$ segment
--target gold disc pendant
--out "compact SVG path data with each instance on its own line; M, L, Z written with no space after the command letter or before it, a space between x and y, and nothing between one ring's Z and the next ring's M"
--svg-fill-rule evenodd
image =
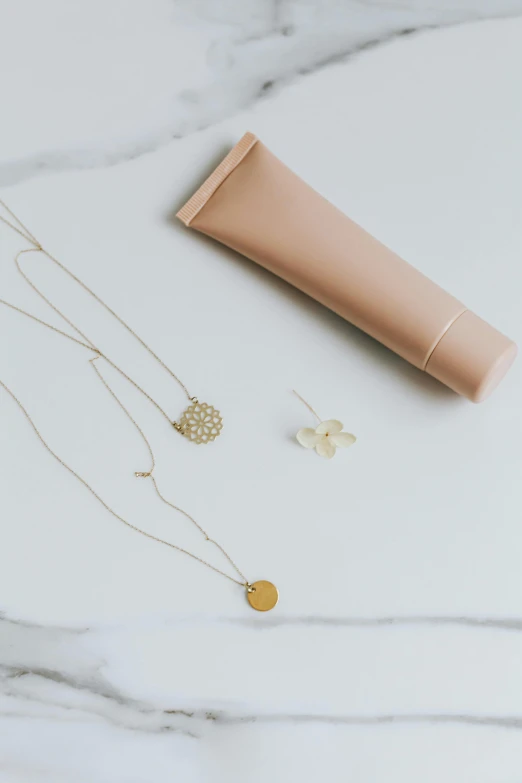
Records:
M268 611L274 608L278 601L279 595L276 586L268 581L262 580L247 585L246 589L247 599L250 605L257 611Z
M192 404L186 408L178 422L172 422L175 429L188 439L197 444L205 444L214 441L219 435L223 427L223 421L219 411L212 406L205 403L201 403L195 398L193 398Z

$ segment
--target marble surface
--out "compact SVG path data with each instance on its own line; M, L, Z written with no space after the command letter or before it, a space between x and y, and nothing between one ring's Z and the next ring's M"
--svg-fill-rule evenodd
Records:
M106 374L152 442L158 460L157 479L166 495L192 513L226 547L249 577L274 579L281 601L270 615L253 614L239 588L195 562L126 530L44 451L14 402L0 388L0 783L149 783L153 781L351 781L359 783L518 783L522 778L522 604L521 361L490 400L479 407L460 399L313 302L231 252L184 229L172 215L205 175L247 128L260 136L286 162L340 208L514 339L521 343L522 108L518 86L522 57L522 2L235 2L4 2L0 30L0 194L46 246L110 302L199 395L223 410L225 433L214 445L199 450L176 435L150 405L107 367ZM171 513L132 472L147 469L146 448L96 379L83 350L4 307L0 309L0 377L19 396L52 446L124 517L222 566L220 559L185 521ZM122 362L175 417L184 406L181 392L134 342L41 258L25 259L32 278ZM297 446L293 434L313 421L290 389L297 388L324 417L339 417L358 437L357 445L328 462ZM24 241L0 226L0 295L59 327L61 321L24 285L11 260Z

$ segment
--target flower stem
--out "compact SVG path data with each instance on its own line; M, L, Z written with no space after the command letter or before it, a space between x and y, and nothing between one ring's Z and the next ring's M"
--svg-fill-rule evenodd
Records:
M312 407L296 390L292 390L293 392L301 401L311 412L317 419L320 423L322 421L320 417L317 413Z

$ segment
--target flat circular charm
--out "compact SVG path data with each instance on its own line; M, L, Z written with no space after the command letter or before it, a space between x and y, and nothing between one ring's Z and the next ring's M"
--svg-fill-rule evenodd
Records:
M212 406L195 400L183 413L179 422L174 424L175 428L188 439L197 444L207 443L211 442L217 438L222 430L223 424L222 418L219 411Z
M247 597L248 601L253 608L259 611L267 611L274 608L278 601L278 591L275 585L268 581L262 580L252 584L247 587Z

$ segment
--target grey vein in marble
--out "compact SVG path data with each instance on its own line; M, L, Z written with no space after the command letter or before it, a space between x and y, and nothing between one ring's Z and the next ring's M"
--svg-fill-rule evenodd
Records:
M106 687L102 679L91 678L89 683L73 681L57 672L38 670L33 671L12 669L0 666L0 692L4 704L0 708L0 715L29 719L66 720L71 721L83 719L87 716L107 722L122 728L149 733L175 731L194 738L198 737L198 725L213 723L233 726L246 723L273 724L309 724L313 723L352 726L371 726L411 724L449 724L522 730L522 715L478 715L463 713L412 713L351 715L292 713L255 713L211 708L194 709L179 707L168 709L160 709L116 694Z
M160 148L171 141L208 127L234 114L262 98L270 90L366 48L415 31L490 18L504 18L522 13L522 0L456 0L451 3L434 3L427 0L379 3L375 0L349 0L344 3L320 0L279 0L265 5L254 0L239 5L231 0L217 3L213 0L200 0L195 10L190 0L178 4L172 26L172 47L178 46L183 39L183 26L203 26L208 37L204 58L208 79L197 86L173 86L170 94L161 97L170 108L168 121L151 118L149 131L125 132L125 138L115 139L111 133L106 140L91 147L45 148L14 159L0 161L0 186L13 185L29 178L47 173L105 167L136 158Z
M81 629L39 626L35 624L0 618L0 695L7 704L0 707L0 714L6 713L34 717L34 707L55 708L75 714L86 713L123 727L138 729L142 731L179 730L173 711L168 718L163 713L122 694L108 682L100 671L106 662L76 642L90 631Z
M203 726L210 724L234 725L247 723L294 724L316 723L352 726L379 726L387 724L449 724L522 730L522 715L473 714L461 712L357 714L337 714L278 712L253 712L236 708L194 708L181 704L165 709L127 695L112 685L101 672L107 662L82 643L83 638L98 630L43 626L0 617L0 715L12 718L55 721L83 721L87 719L111 724L124 729L148 733L177 732L192 738L200 736ZM362 618L332 618L317 616L282 616L261 623L241 618L218 618L219 623L233 623L260 630L297 625L366 628L397 626L457 626L478 630L486 629L497 632L522 632L522 618L427 616ZM104 626L100 631L113 630Z
M222 621L253 628L259 630L284 626L322 626L336 628L346 627L359 628L371 628L387 626L430 626L434 627L447 626L457 626L509 631L522 631L522 618L512 618L469 616L393 616L371 617L345 617L311 616L280 616L263 618L263 622L259 622L254 618L222 618Z

